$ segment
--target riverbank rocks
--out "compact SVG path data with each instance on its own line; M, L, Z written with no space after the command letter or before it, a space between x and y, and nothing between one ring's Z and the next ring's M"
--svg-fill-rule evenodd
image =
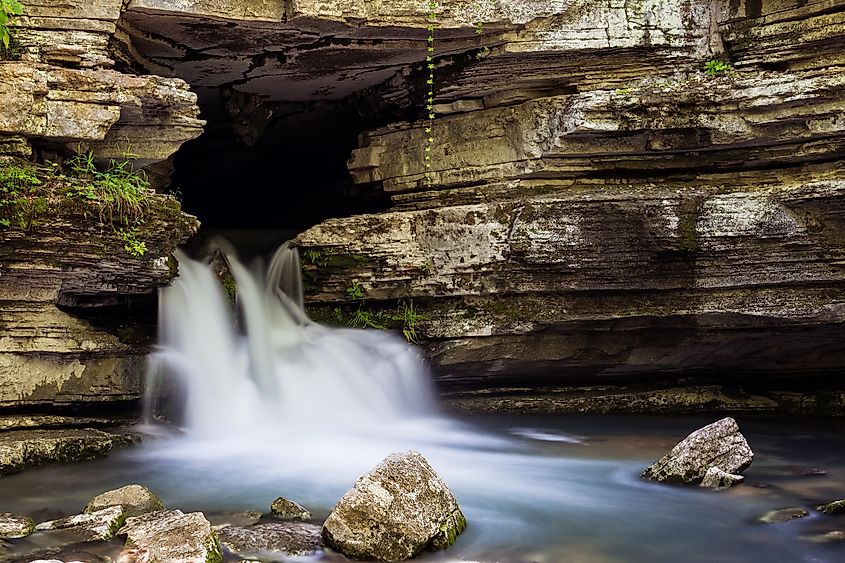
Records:
M466 526L466 521L453 494L419 452L392 453L370 472L360 477L352 489L343 496L323 525L322 532L325 543L348 557L384 561L401 561L411 558L426 548L441 549L450 546Z
M758 522L769 524L783 523L809 516L809 512L802 508L789 507L791 508L786 508L769 511L759 518L758 517Z
M820 512L827 514L845 514L845 499L842 499L818 506L817 509Z
M201 512L185 514L179 510L152 512L127 519L125 525L118 531L118 535L127 535L126 545L118 558L121 563L171 562L190 562L217 563L223 561L221 545L216 534L212 529L211 525Z
M301 556L316 553L321 547L321 530L319 526L302 522L272 522L247 527L227 526L217 531L221 544L234 553L244 557L252 555L272 553L293 556Z
M69 533L83 541L105 541L111 539L126 520L126 516L122 507L114 506L93 512L76 515L56 520L40 523L34 529L38 531L61 530Z
M744 436L740 432L736 422L733 418L727 417L722 419L693 432L660 459L642 473L641 477L653 481L683 484L702 483L710 468L717 468L719 472L712 472L708 482L721 486L727 482L736 483L742 479L732 479L726 480L722 477L723 473L734 475L740 473L751 465L754 455Z
M0 476L18 472L28 467L52 463L63 463L107 456L113 448L132 443L136 437L126 434L119 434L92 429L57 429L55 430L27 430L0 432Z
M312 516L309 511L297 503L283 497L279 497L271 503L271 513L277 518L284 520L310 520Z
M30 535L34 530L34 524L31 518L24 516L11 513L0 513L0 539L10 539L21 538Z
M165 506L160 499L144 486L133 484L103 493L93 498L84 509L85 513L95 512L107 507L118 506L122 507L127 517L137 516L145 513L165 510Z

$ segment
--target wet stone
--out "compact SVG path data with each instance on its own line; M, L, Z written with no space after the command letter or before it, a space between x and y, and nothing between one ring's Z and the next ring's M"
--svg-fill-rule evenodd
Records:
M710 467L707 471L699 487L713 489L717 490L729 488L744 481L744 477L740 475L729 474L718 467Z
M270 509L273 515L277 518L284 520L311 520L311 515L309 511L297 503L283 497L279 497L272 502Z
M259 522L263 516L261 512L257 511L245 511L241 512L218 514L207 514L206 517L212 525L215 530L218 530L230 526L245 527L250 526Z
M60 530L77 538L81 541L105 541L113 537L118 529L122 526L126 519L123 507L115 506L89 513L80 514L56 520L39 523L34 529L38 531Z
M817 534L804 536L800 536L802 540L812 543L830 543L845 542L845 531L840 531L832 531L822 534Z
M127 519L125 524L117 533L127 536L127 540L118 560L124 563L162 561L199 561L207 563L218 563L223 561L221 546L218 539L209 522L201 512L185 514L178 510L170 510L148 513Z
M34 524L31 518L24 516L11 513L0 513L0 539L10 539L21 538L30 535L34 530Z
M320 527L316 525L302 522L271 522L247 527L228 526L220 529L218 533L221 544L232 552L242 556L267 552L284 554L294 556L313 554L321 549Z
M802 508L785 508L783 509L773 510L768 512L759 518L758 521L762 523L771 524L783 523L809 516L809 512Z
M827 514L841 514L845 513L845 499L842 499L818 506L817 509L820 512Z
M105 492L93 498L84 509L85 513L95 512L104 508L115 506L120 506L124 509L125 517L131 517L150 512L165 510L165 507L161 500L148 489L142 485L134 484Z

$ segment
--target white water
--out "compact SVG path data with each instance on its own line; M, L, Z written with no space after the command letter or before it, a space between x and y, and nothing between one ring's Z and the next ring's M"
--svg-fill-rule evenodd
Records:
M303 310L299 259L296 251L283 244L264 273L259 266L250 270L230 255L227 262L237 284L238 321L210 266L179 253L180 274L171 287L161 290L159 351L151 358L153 370L176 378L185 391L184 427L193 435L219 438L236 437L296 425L314 430L387 428L400 422L434 415L434 404L426 366L417 349L395 335L384 331L328 328L310 321Z

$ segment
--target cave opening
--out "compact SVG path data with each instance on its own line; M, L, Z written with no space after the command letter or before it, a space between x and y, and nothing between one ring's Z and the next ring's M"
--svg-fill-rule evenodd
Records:
M387 208L389 200L378 185L355 185L347 169L347 162L360 134L364 131L382 125L361 112L348 100L326 102L266 102L255 96L223 88L197 89L202 116L207 122L204 134L182 146L173 159L170 190L181 199L184 211L198 217L202 224L200 240L212 235L218 235L263 254L270 251L271 247L327 218L377 212Z

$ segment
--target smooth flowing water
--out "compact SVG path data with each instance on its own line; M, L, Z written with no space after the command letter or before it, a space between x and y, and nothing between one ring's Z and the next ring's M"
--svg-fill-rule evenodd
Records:
M721 493L656 485L638 480L640 471L694 429L718 418L566 417L450 417L438 414L427 371L417 349L396 335L374 330L331 329L311 322L303 313L297 254L283 246L266 269L246 267L230 256L229 267L237 282L239 314L235 315L209 265L180 256L180 278L161 294L161 349L151 358L152 374L178 380L186 395L180 432L160 429L140 447L115 453L107 460L39 469L0 480L1 509L46 516L79 511L93 494L134 481L148 485L170 506L213 513L249 509L266 510L277 495L302 502L320 521L355 480L391 452L412 449L422 452L452 488L469 520L469 528L449 551L424 555L421 559L513 562L798 561L845 561L845 543L817 544L805 538L833 530L845 530L845 518L818 515L781 525L761 525L754 520L768 510L793 506L807 507L845 496L845 442L839 425L739 420L758 457L746 473L749 483ZM38 535L15 543L17 551L38 544ZM824 468L826 475L809 475L797 465Z

